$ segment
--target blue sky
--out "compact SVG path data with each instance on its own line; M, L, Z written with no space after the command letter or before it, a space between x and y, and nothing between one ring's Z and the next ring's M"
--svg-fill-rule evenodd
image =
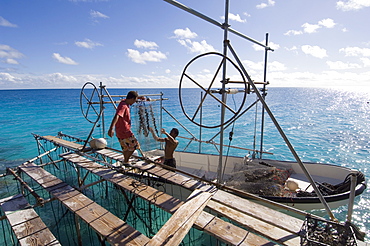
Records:
M223 30L162 0L39 0L35 1L21 0L1 0L0 5L0 89L25 88L80 88L87 80L96 83L102 82L111 88L178 87L180 77L185 66L191 59L200 54L211 51L222 52L223 46ZM272 86L330 86L357 85L370 87L370 34L368 30L370 11L370 0L230 0L229 23L232 28L264 44L265 34L269 33L269 45L275 52L269 52L269 62L267 79ZM229 39L248 72L255 81L263 81L263 67L264 51L248 41L233 34L229 34ZM181 3L221 23L224 23L224 0L180 0ZM195 76L206 78L212 76L212 71L200 67Z

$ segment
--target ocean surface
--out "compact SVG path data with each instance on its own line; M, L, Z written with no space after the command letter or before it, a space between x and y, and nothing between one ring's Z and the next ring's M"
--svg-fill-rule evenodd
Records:
M369 179L370 171L370 91L363 88L351 89L335 88L269 88L266 101L300 157L304 161L330 163L360 170ZM38 155L38 149L32 133L40 135L55 135L59 132L86 139L94 125L85 119L86 106L80 107L81 89L54 89L36 90L0 90L0 174L5 172L6 167L15 167ZM139 95L148 95L152 98L159 98L158 94L163 93L163 106L169 113L163 112L163 118L160 117L160 102L147 102L153 109L151 117L152 125L158 130L163 126L167 131L176 126L180 131L180 136L201 138L205 141L212 140L219 141L216 128L202 128L201 134L199 127L188 119L185 114L196 123L210 126L219 124L217 111L212 107L212 103L205 103L200 113L195 113L201 97L195 89L182 89L181 94L183 110L179 101L179 89L138 89ZM251 149L260 149L261 118L257 115L261 114L261 105L253 106L256 96L250 93L240 111L242 114L236 123L226 128L224 143ZM274 154L273 155L263 154L264 158L283 160L295 160L266 113L263 143L263 150ZM370 189L367 189L363 194L355 199L353 222L363 231L370 235ZM113 105L106 104L104 114L105 123L99 122L91 136L102 137L108 128L114 112ZM179 150L202 151L213 153L217 152L216 148L202 145L180 138ZM340 221L345 221L347 213L347 205L332 211ZM251 151L225 148L224 152L230 155L251 155ZM139 131L140 120L137 116L139 109L134 107L132 109L134 131ZM229 106L239 110L241 96L229 96ZM152 148L153 142L150 137L139 139L144 150ZM111 95L126 95L129 89L108 89ZM94 121L98 115L90 108L86 117ZM118 148L118 142L113 138L108 138L108 146ZM0 198L4 197L6 193L4 185L0 182ZM90 90L86 89L84 93L89 96ZM232 118L233 114L228 113L226 118ZM232 140L228 138L233 131ZM203 120L199 121L201 112ZM243 113L250 106L250 110Z

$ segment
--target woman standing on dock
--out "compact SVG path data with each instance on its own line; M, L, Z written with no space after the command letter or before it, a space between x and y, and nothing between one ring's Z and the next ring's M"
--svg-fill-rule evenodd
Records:
M136 149L140 149L140 145L138 141L131 130L130 105L134 104L138 99L144 99L141 97L139 97L136 91L131 91L127 94L126 98L121 101L117 108L116 113L112 120L110 127L108 131L108 135L113 138L114 132L115 127L116 135L122 148L124 157L124 163L128 163L131 156Z

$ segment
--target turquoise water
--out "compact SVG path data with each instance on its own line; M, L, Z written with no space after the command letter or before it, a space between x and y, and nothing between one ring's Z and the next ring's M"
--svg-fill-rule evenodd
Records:
M363 172L366 177L370 177L368 166L370 162L370 123L369 119L370 103L370 92L363 89L352 90L315 88L270 88L267 97L267 102L278 121L303 161L331 163L357 169ZM80 89L59 89L57 90L0 90L0 103L1 107L0 122L0 173L4 173L6 167L15 167L38 154L36 143L31 133L42 135L55 135L60 131L67 134L82 138L87 138L92 126L83 116L80 109ZM261 105L257 105L240 117L237 122L226 129L225 143L229 143L228 135L230 131L234 132L231 144L248 148L253 148L254 142L259 149L260 137L253 137L260 132L260 125L261 119L254 116L261 111ZM164 97L170 99L163 102L163 106L188 129L186 130L177 124L169 115L165 113L162 121L163 127L169 130L172 126L179 128L181 136L192 137L187 131L199 138L199 128L185 117L179 104L178 89L136 89L141 94L164 93ZM292 156L267 115L264 136L264 150L275 154L262 156L265 158L293 160ZM370 213L368 209L370 204L370 193L367 189L361 196L356 198L353 222L370 235ZM186 112L191 116L198 104L201 95L194 89L185 89L182 93L183 102ZM216 119L214 105L205 105L203 111L204 124L209 124ZM198 152L199 144L195 143L188 145L188 141L181 139L179 150L185 149ZM333 211L338 219L345 221L347 208L343 206ZM114 111L112 105L107 105L105 113L106 127L108 127ZM215 129L202 129L202 140L210 140L215 134ZM140 142L144 150L152 148L155 144L150 138L141 138ZM229 98L230 107L238 108L239 94ZM125 95L128 90L124 89L109 89L110 94L114 95L118 94ZM158 104L153 104L158 129L160 127L159 110ZM103 128L100 124L93 133L93 137L99 137L103 135ZM241 150L230 150L229 155L245 155L251 153ZM133 107L133 122L134 130L140 124ZM255 95L248 95L245 108L249 106L255 99ZM216 153L216 148L203 146L201 150L211 153ZM117 143L115 139L108 139L108 145L117 148Z

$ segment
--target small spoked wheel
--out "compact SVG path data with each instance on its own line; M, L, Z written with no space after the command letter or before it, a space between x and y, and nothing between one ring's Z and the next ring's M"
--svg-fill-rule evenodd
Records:
M179 89L179 98L181 107L184 114L190 121L199 126L207 128L216 128L229 123L236 118L242 109L246 100L246 96L248 91L248 84L245 79L244 75L240 68L230 59L222 54L214 52L210 52L198 56L192 59L185 67L180 80ZM223 80L223 73L227 74ZM238 106L235 102L239 102ZM220 117L223 113L224 117Z
M81 111L83 115L86 119L87 120L92 123L96 123L99 119L101 114L102 107L100 101L100 94L98 90L94 84L90 82L86 82L88 83L85 83L81 90L80 95L80 105Z

